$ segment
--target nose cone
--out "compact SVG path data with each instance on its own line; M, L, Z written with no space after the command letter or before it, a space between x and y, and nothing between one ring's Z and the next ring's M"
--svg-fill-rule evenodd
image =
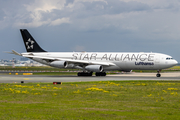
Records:
M166 68L169 68L174 66L178 64L179 63L175 60L170 60L166 63L165 67L166 65Z
M178 63L175 59L174 61L174 65L177 65Z
M178 64L179 63L175 60L172 60L170 63L171 66L174 66Z

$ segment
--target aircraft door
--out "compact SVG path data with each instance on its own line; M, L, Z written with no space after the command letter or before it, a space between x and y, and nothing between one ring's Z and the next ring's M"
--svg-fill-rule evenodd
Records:
M155 58L155 63L159 63L160 61L160 55L156 55Z
M155 64L154 68L159 68L160 60L160 55L156 55L155 58L155 63L154 66Z

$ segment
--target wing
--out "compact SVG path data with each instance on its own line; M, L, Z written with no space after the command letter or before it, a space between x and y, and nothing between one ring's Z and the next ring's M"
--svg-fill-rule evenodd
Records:
M80 60L66 59L55 57L50 57L40 56L26 55L21 55L28 58L32 58L30 59L35 58L37 58L47 60L61 61L65 61L70 63L79 64L95 65L112 66L116 65L115 64L110 62L100 62L92 61L84 60Z

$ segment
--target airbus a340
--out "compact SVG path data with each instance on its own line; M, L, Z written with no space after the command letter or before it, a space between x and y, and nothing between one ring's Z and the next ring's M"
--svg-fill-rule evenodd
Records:
M20 29L21 34L27 51L26 53L19 53L13 50L12 51L13 54L25 57L41 63L47 65L58 68L73 68L80 69L84 72L80 72L76 75L81 76L92 76L92 73L95 72L97 77L98 76L106 76L106 71L112 71L114 70L125 71L127 72L133 70L157 70L157 77L161 77L160 70L168 68L177 65L178 62L168 55L159 53L151 53L153 52L146 53L142 52L138 53L132 52L48 52L44 50L39 46L35 40L26 29Z

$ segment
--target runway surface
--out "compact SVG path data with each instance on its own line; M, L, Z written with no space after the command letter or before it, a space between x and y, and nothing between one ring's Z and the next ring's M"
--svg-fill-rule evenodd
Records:
M163 77L158 78L156 77L156 73L139 73L121 74L109 75L105 77L98 77L94 76L90 77L86 77L70 76L37 76L31 75L27 76L19 75L0 75L0 83L21 83L21 81L25 81L23 82L26 83L32 82L30 83L36 82L34 83L43 82L49 83L54 82L74 82L97 81L108 81L115 80L113 81L131 80L171 80L180 81L180 72L175 72L177 73L172 72L174 73L161 73L161 76Z

